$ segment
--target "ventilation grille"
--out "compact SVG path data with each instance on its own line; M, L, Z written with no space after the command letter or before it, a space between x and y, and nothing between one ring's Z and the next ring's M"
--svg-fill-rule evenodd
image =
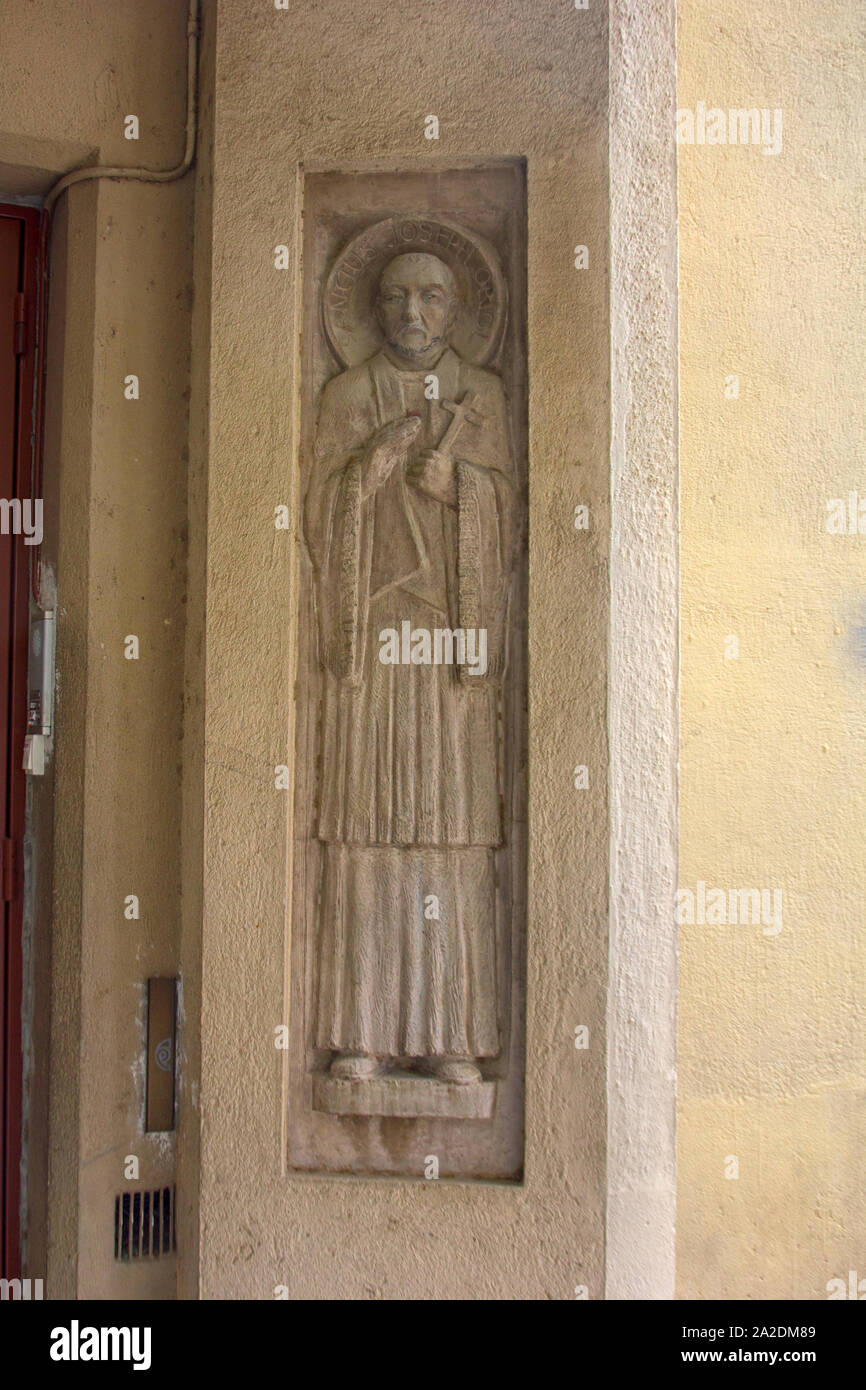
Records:
M159 1256L176 1251L175 1211L175 1190L172 1186L152 1191L122 1193L115 1198L114 1258L123 1261Z

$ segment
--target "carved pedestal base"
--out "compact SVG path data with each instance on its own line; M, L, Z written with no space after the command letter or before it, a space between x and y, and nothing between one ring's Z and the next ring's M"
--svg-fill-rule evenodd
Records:
M483 1081L462 1085L443 1082L431 1078L408 1075L384 1076L361 1080L344 1080L320 1074L313 1077L313 1109L334 1114L401 1117L409 1118L428 1117L463 1119L491 1119L494 1113L497 1082Z

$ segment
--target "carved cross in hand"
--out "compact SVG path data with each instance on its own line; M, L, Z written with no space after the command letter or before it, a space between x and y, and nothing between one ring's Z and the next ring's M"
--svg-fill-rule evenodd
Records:
M453 417L437 447L437 452L449 458L453 457L452 451L458 434L466 422L475 425L481 424L484 418L477 410L477 397L467 392L462 401L458 403L445 400L441 400L442 407L449 411Z

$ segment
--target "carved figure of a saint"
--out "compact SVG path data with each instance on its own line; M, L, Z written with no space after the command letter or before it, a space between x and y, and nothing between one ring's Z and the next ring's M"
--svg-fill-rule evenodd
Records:
M456 1084L480 1080L479 1061L500 1053L497 993L495 851L503 839L500 781L499 693L505 665L508 596L514 544L514 477L504 394L498 375L463 360L448 343L460 302L451 269L436 255L414 252L392 258L380 275L375 310L383 345L368 361L337 374L322 390L304 526L315 573L320 663L324 674L316 835L321 843L321 879L317 910L313 1046L331 1051L330 1075L355 1081L408 1067ZM473 632L486 659L471 665L448 659L424 634L442 633L459 656L455 635ZM399 633L409 660L382 660L386 633Z

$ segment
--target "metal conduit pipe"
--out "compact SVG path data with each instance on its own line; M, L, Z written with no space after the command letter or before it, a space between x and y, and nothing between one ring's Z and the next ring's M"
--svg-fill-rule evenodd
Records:
M36 425L31 473L31 493L34 498L41 492L42 472L41 448L45 405L46 335L51 227L53 210L61 195L72 185L88 180L99 179L130 180L147 183L168 183L182 178L191 168L195 154L197 124L198 0L189 0L187 27L187 93L184 155L180 163L170 169L158 170L139 167L105 166L97 165L80 168L63 175L49 190L44 200L40 230L40 256L41 274L38 316L41 364L37 379L37 396L34 412ZM41 607L35 557L31 549L31 590L35 602Z

